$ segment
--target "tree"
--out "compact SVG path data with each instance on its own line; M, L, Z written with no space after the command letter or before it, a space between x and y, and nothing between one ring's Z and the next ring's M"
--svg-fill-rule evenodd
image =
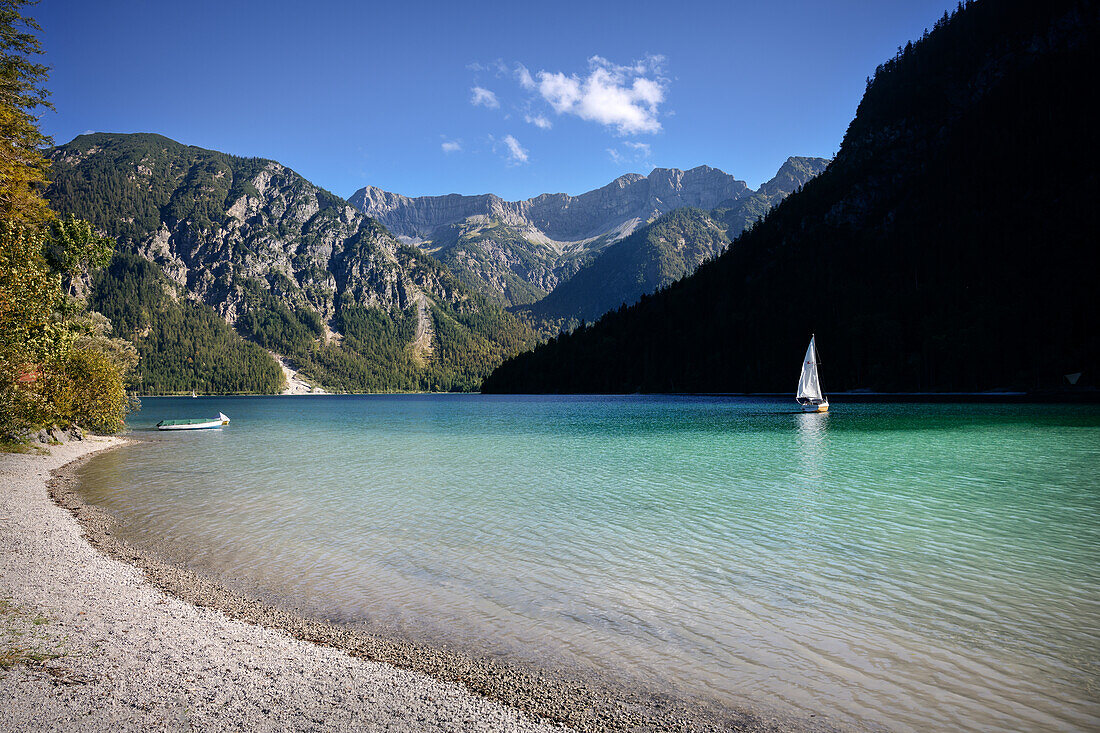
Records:
M50 381L48 374L66 350L68 340L63 328L53 315L61 300L60 277L52 272L42 254L45 236L40 232L9 221L0 221L0 437L13 438L52 419L54 412L42 386Z
M40 151L50 140L39 131L36 110L50 107L44 85L48 68L30 59L41 52L37 22L21 14L23 8L37 3L27 0L0 0L0 440L19 440L37 428L54 423L65 425L77 423L102 432L119 430L131 405L125 391L127 376L137 362L136 352L129 342L108 337L112 326L103 316L88 311L83 301L62 295L62 277L67 278L70 296L76 283L107 263L114 247L113 240L96 234L89 223L74 218L58 221L42 196L49 164Z
M46 254L52 266L68 278L67 294L72 295L75 283L89 277L91 272L109 264L116 243L112 238L98 235L93 230L91 224L70 214L67 219L55 219L49 223L50 241L46 250Z
M40 132L35 112L40 108L52 108L44 85L49 68L30 59L41 53L41 44L34 32L42 30L34 20L21 14L22 7L37 3L27 0L0 0L0 219L21 224L37 224L53 217L42 195L49 164L40 151L51 140Z
M100 432L115 432L123 428L126 415L134 407L125 390L129 373L137 366L138 358L136 348L127 340L110 337L111 325L108 319L98 313L91 312L80 319L73 330L79 334L69 351L65 364L68 381L73 386L65 414L66 420Z

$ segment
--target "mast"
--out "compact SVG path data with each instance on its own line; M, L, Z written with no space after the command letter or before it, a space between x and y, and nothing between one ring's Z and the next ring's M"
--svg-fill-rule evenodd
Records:
M814 369L819 395L824 400L824 391L821 383L819 371L820 359L816 347L816 343L815 334L812 334L811 339L811 344L813 345L814 353Z

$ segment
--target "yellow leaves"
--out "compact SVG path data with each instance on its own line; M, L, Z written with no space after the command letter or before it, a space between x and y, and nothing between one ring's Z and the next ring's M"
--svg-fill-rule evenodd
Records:
M98 339L80 339L72 350L67 365L68 382L72 387L68 412L71 422L98 432L115 432L122 428L129 406L129 401L125 391L126 373L136 360L136 356L129 365L107 351Z
M126 373L137 363L132 345L106 336L109 325L84 311L83 303L62 296L61 273L68 275L71 291L74 280L107 263L114 241L98 236L87 222L71 218L57 222L43 197L49 164L39 150L50 141L39 130L35 110L49 105L43 84L48 68L30 59L41 52L35 20L20 15L26 0L0 0L0 438L22 438L21 433L51 423L79 423L96 431L120 430L129 404L125 394Z
M46 184L49 163L38 151L43 139L37 129L35 119L24 111L0 103L0 219L22 224L32 224L50 220L53 215L42 195Z
M42 253L50 239L39 229L0 220L0 438L5 434L18 438L20 433L53 422L64 424L75 423L97 431L108 432L121 429L128 405L125 389L127 373L136 365L137 357L133 346L124 340L108 338L110 323L98 314L83 312L83 306L62 295L60 275L52 272Z
M34 20L20 15L20 6L26 2L4 2L0 16L0 220L24 224L34 224L49 220L53 216L42 196L49 162L38 151L49 140L39 130L35 110L41 106L49 107L46 90L40 86L47 76L48 68L29 59L42 51L35 32L38 28Z
M51 272L41 253L46 238L40 232L9 222L0 222L0 354L22 352L23 361L37 362L41 360L54 342L61 337L62 326L52 316L61 296L60 277Z

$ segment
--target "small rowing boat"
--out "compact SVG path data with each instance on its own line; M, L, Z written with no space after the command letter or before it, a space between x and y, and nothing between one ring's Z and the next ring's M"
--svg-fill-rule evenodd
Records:
M212 419L163 420L157 423L156 427L160 430L193 430L218 428L229 424L230 420L227 416L220 412L218 418Z

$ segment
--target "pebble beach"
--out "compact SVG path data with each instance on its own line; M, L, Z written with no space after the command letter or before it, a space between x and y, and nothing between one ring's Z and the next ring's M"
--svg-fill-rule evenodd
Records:
M542 731L552 729L517 710L472 693L458 685L298 639L285 632L235 620L220 611L191 605L153 586L139 568L102 555L88 542L75 516L52 501L46 488L52 472L79 458L123 444L122 438L93 437L50 448L50 455L0 454L0 599L3 603L1 644L43 658L0 669L0 731L235 730L431 730Z
M542 731L555 730L822 730L828 726L681 700L658 691L551 670L527 669L454 651L377 636L298 615L232 593L215 582L120 541L112 533L113 518L78 496L75 468L96 453L127 445L127 438L92 436L49 448L49 455L0 453L0 656L0 731L231 730Z

